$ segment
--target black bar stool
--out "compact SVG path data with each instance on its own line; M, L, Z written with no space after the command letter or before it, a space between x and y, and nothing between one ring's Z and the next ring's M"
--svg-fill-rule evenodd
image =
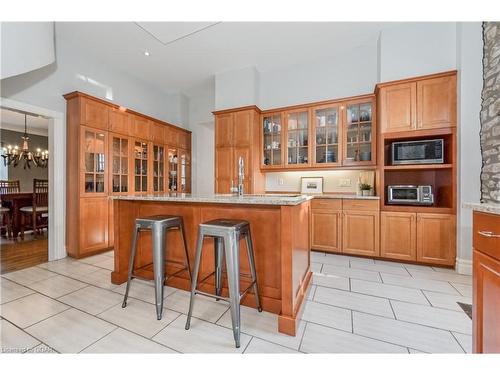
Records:
M132 242L129 264L128 279L125 293L122 308L126 308L131 279L137 277L133 273L137 247L137 236L140 231L151 231L152 235L153 267L154 274L155 296L157 318L159 321L162 317L165 276L166 251L168 248L165 238L167 230L172 229L179 229L183 242L186 257L183 270L187 269L191 280L191 273L188 250L182 217L178 216L162 215L136 218Z
M194 303L194 298L196 294L203 295L217 299L221 299L229 302L230 306L233 330L236 347L240 348L240 302L244 296L252 287L255 295L258 311L262 312L258 290L257 278L252 240L251 235L250 226L248 222L243 220L223 219L218 219L199 224L198 239L195 260L191 291L190 304L185 329L189 330ZM198 275L202 252L204 237L213 237L215 246L215 272L207 276L205 279L215 273L215 295L203 292L197 289ZM248 257L250 268L252 283L240 295L239 268L239 241L241 236L245 236ZM225 298L221 297L222 285L222 271L224 254L226 259L226 267L229 291L229 298Z

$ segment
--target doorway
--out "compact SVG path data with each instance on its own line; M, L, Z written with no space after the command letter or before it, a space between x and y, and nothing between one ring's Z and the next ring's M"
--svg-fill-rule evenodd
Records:
M12 221L11 226L17 225L11 238L2 237L0 259L3 273L20 269L44 262L63 258L67 255L64 244L65 218L65 145L64 118L62 113L53 111L8 99L0 98L0 120L2 133L11 137L19 134L24 135L24 115L27 114L27 128L29 136L28 144L30 151L37 152L37 148L44 152L43 136L45 135L49 158L46 168L38 167L31 164L31 168L24 169L24 162L20 160L13 173L13 168L5 168L3 157L0 163L2 163L0 179L5 180L19 180L20 200L24 195L33 197L33 179L48 181L48 200L45 214L41 213L35 225L35 234L31 226L32 220L27 216L24 221L24 241L21 237L20 218L16 217L16 222ZM15 143L21 148L24 139L20 138L17 142L13 142L12 147ZM3 146L7 146L11 139L2 139ZM15 120L16 115L22 119L21 127ZM17 205L17 210L26 203L19 201ZM40 186L36 191L44 191ZM39 226L45 222L47 227Z

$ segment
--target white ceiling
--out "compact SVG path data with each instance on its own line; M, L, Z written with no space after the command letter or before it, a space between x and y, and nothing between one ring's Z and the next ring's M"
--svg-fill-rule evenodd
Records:
M62 39L76 45L88 55L131 75L136 76L166 91L178 90L183 91L206 81L216 73L250 66L254 66L260 71L272 70L281 67L299 64L327 57L333 57L360 46L377 37L381 30L396 25L388 22L198 22L56 22L56 40ZM150 56L143 55L146 50L150 52Z
M24 133L24 127L25 121L24 114L22 113L3 108L0 108L0 128L19 132ZM48 136L48 126L49 122L46 118L35 115L27 115L27 126L28 134L35 134L39 135Z

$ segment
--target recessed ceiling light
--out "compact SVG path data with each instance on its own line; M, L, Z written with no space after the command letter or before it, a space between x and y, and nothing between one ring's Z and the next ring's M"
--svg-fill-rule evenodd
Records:
M150 56L150 52L148 51L144 51L144 55L146 56Z

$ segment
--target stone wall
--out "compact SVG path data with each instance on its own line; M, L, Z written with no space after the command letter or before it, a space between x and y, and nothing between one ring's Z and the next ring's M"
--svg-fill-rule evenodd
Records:
M500 22L483 22L483 38L484 42L483 59L483 78L484 82L482 94L481 125L480 139L483 164L481 174L481 201L490 203L495 202L500 203Z

